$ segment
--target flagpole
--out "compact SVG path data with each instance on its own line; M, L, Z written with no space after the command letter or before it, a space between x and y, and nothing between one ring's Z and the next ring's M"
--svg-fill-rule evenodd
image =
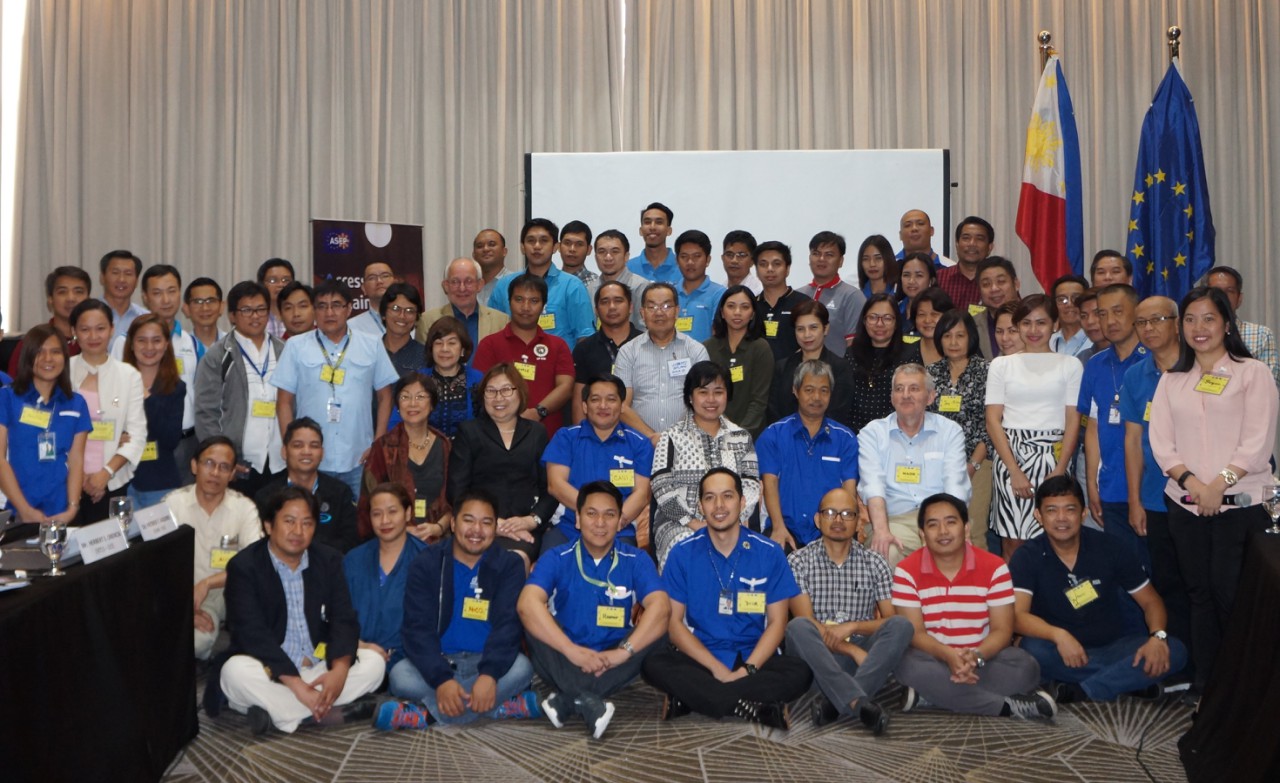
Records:
M1180 38L1182 33L1181 28L1175 25L1168 28L1167 33L1167 41L1170 52L1170 56L1171 62L1179 61L1180 55Z
M1054 49L1051 44L1052 35L1048 30L1043 30L1038 33L1037 38L1039 45L1041 66L1040 70L1042 73L1050 57L1054 53Z

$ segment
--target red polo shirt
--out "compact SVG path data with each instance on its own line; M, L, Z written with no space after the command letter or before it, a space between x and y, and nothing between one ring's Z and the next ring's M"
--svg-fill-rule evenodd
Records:
M571 350L562 338L548 334L538 327L534 339L527 343L515 334L509 322L503 329L482 339L477 348L472 364L475 369L485 372L497 363L511 363L516 365L528 388L528 407L533 408L555 388L557 375L575 376ZM562 411L553 409L543 421L550 438L563 424Z

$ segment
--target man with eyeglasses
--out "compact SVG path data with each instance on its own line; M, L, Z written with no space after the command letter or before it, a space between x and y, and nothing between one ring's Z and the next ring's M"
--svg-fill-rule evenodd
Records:
M848 347L848 340L857 330L857 322L866 300L865 296L859 288L842 280L839 273L845 260L846 242L843 236L831 231L821 231L814 235L809 244L809 262L813 278L809 285L800 288L801 293L825 305L829 315L829 330L824 342L828 349L840 356L844 355Z
M480 264L472 259L462 257L453 259L446 268L441 287L448 299L444 305L424 311L417 321L416 339L423 344L432 325L443 316L450 315L457 319L465 326L473 346L478 345L480 340L502 330L509 320L507 314L481 304L478 298L483 273Z
M284 288L295 281L296 275L291 262L282 258L269 258L258 267L256 278L257 282L265 286L269 292L268 300L271 310L267 325L267 333L278 339L285 339L286 326L280 315L278 307L278 296Z
M385 333L385 326L380 316L380 306L383 296L390 285L399 279L389 264L383 261L373 261L366 265L363 276L362 290L367 300L367 309L349 320L349 325L351 329L368 333L380 338Z
M1254 358L1264 363L1269 367L1278 387L1280 387L1280 355L1277 351L1276 339L1271 329L1264 325L1247 321L1239 316L1242 301L1243 279L1240 273L1232 267L1220 265L1209 270L1205 277L1205 285L1218 289L1224 292L1237 316L1237 327L1242 340Z
M305 416L321 423L328 444L319 470L344 482L358 500L364 460L373 441L386 432L393 405L391 388L399 377L378 337L348 328L352 294L346 283L328 279L316 287L315 298L317 329L286 343L271 383L277 388L277 419L282 435L295 417Z
M762 284L754 269L757 247L757 243L753 235L744 230L732 230L725 235L722 245L722 262L726 275L726 289L738 285L745 285L756 297L762 292Z
M858 441L851 430L826 416L834 383L833 371L824 361L801 361L791 379L792 391L798 403L797 411L768 427L757 441L756 448L763 485L763 498L772 527L770 537L782 547L798 548L813 542L820 534L813 512L813 499L832 489L843 488L856 497L859 473Z
M631 683L640 673L646 654L665 636L671 606L651 557L631 544L616 539L623 520L623 494L613 482L601 480L585 483L577 495L575 525L581 534L576 542L564 544L541 554L516 606L526 633L534 668L552 691L541 703L542 712L557 729L572 715L582 716L589 735L599 740L615 713L615 705L604 699Z
M855 717L878 737L888 728L889 719L884 709L873 700L910 645L915 630L909 620L896 614L891 600L893 572L884 559L858 543L861 521L857 494L841 487L824 493L813 516L822 536L789 556L788 561L801 593L790 600L792 618L786 630L787 650L809 664L822 695L813 702L812 717L815 726L827 725L842 716Z
M872 527L871 548L894 566L923 545L917 518L921 503L925 498L940 492L959 497L967 503L971 492L963 430L958 424L939 414L927 411L937 396L934 381L922 365L912 363L897 367L892 378L891 396L894 412L871 422L858 433L860 490Z
M228 487L237 466L237 450L231 439L224 435L216 435L200 442L190 463L195 483L170 492L164 499L177 522L194 528L194 585L193 598L195 658L206 662L211 656L216 639L226 616L223 592L226 582L226 564L239 551L260 538L262 529L254 502Z
M127 334L128 328L135 318L148 312L145 308L133 302L132 298L137 288L142 270L141 260L129 250L113 250L105 254L100 261L100 282L103 288L103 300L113 309L113 337Z
M595 242L595 258L601 274L587 286L589 296L595 301L597 290L606 282L618 282L630 288L632 301L639 303L643 298L643 293L651 281L633 272L627 265L630 244L625 234L616 229L607 229L597 236ZM630 316L631 322L637 329L644 329L643 317L640 306L631 308Z
M285 471L276 475L256 492L253 500L262 507L278 492L286 487L295 486L307 489L317 499L319 512L315 530L315 540L344 553L348 552L360 543L355 502L352 492L344 482L318 471L324 455L324 436L321 426L310 418L303 417L292 420L286 430L279 453L285 464Z
M577 278L560 270L551 261L558 247L559 227L547 218L532 218L522 227L520 247L526 262L524 273L544 280L547 289L538 323L539 328L563 341L571 347L594 332L594 315L585 285ZM498 280L488 301L488 306L512 316L509 289L516 277L507 276Z
M1080 309L1078 305L1079 298L1088 289L1088 281L1079 275L1067 274L1055 279L1050 288L1050 292L1054 299L1058 314L1057 329L1050 338L1050 351L1077 356L1092 347L1092 343L1082 326Z
M1097 298L1101 324L1110 346L1092 357L1086 364L1082 379L1077 410L1087 417L1084 440L1088 510L1110 536L1149 570L1151 563L1145 543L1130 524L1128 488L1125 469L1125 429L1120 406L1124 379L1127 371L1146 357L1148 351L1139 341L1135 326L1139 295L1131 286L1121 283L1107 286L1100 291Z
M223 293L220 285L210 277L199 277L189 283L184 293L182 312L190 321L192 326L191 333L196 342L197 359L202 360L211 346L227 335L218 328L218 322L222 315Z
M598 280L599 275L585 266L586 258L592 254L592 232L588 225L579 220L572 220L561 229L558 244L561 261L561 270L578 278L587 288L590 294L594 282Z
M641 309L648 332L622 346L617 355L614 372L625 384L627 393L621 421L649 438L655 446L661 433L681 420L685 413L683 393L684 379L693 365L709 358L702 344L675 329L679 303L675 289L670 283L653 283L647 287L641 301Z
M212 345L197 370L195 380L195 435L201 441L216 435L224 435L231 439L241 457L231 487L251 498L284 465L281 455L281 438L276 419L276 388L271 384L284 343L266 333L269 312L267 287L255 282L245 281L234 285L227 296L228 315L233 331Z

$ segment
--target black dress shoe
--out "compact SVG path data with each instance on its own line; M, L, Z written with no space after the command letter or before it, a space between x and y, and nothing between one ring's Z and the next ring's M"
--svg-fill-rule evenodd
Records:
M858 707L860 722L872 732L874 736L880 736L887 730L889 723L888 714L877 704L865 699Z
M668 721L690 713L691 709L683 702L673 695L667 694L664 699L661 716L661 720Z
M819 694L814 700L811 706L811 717L815 726L824 726L836 721L839 717L839 711L825 695Z

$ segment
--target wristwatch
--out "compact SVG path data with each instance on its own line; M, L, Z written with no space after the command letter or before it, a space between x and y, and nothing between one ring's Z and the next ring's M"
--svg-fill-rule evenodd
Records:
M628 652L632 656L634 656L636 651L629 641L628 639L624 639L618 646Z
M1239 476L1228 467L1220 471L1218 475L1224 478L1228 487L1233 487L1239 482Z
M1149 636L1156 639L1167 642L1168 636L1167 632L1162 629L1150 633Z
M535 406L535 410L538 415L541 419L545 419L549 414L548 409L542 405Z
M970 466L975 473L980 471L981 467L981 462L970 462Z
M986 663L985 659L980 652L975 650L975 656L976 664L978 668L984 668Z
M744 663L744 668L749 675L754 675L758 672L758 668L754 665L749 663Z

